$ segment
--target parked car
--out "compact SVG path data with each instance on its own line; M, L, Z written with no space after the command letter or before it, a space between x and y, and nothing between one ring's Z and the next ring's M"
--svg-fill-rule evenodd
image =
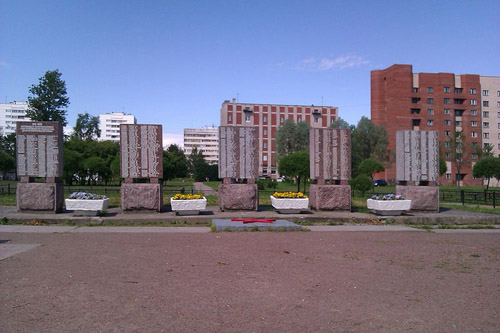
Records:
M377 187L378 186L386 186L388 185L386 181L383 179L376 179L378 180L374 180L373 185Z

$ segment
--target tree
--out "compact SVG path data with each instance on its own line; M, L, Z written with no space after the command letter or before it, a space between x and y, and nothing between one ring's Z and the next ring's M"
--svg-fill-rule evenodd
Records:
M300 122L296 124L291 120L286 120L283 125L279 127L276 133L276 150L278 159L283 156L302 150L309 150L309 135L310 125L306 122Z
M111 172L107 166L105 160L100 157L89 157L83 161L83 167L87 170L88 176L88 180L89 186L92 179L96 185L99 177L101 177L106 183L110 176Z
M101 132L99 128L99 118L96 116L92 116L87 113L82 114L78 114L78 115L74 129L73 136L81 140L97 140L98 137L100 137Z
M64 147L63 152L63 177L66 184L71 186L76 175L81 171L82 165L82 154L77 151Z
M360 173L369 176L373 181L373 173L376 172L380 172L384 170L384 165L378 161L372 158L368 158L368 159L363 160L359 166L358 169Z
M14 170L16 166L15 159L9 154L5 151L4 150L0 150L0 171L2 171L3 172L2 179L5 178L5 173L9 171Z
M343 119L339 117L339 118L334 120L331 124L332 129L333 128L346 129L351 129L351 131L356 127L352 125L351 125Z
M365 117L362 117L352 132L351 136L352 140L351 145L351 150L352 170L356 172L361 161L369 158L373 158L379 161L383 161L386 169L392 163L391 154L387 149L388 141L388 137L385 128L386 127L374 125L372 121Z
M47 71L44 76L39 78L39 84L30 86L29 91L32 96L28 97L29 108L26 115L33 120L38 121L57 121L62 122L63 126L67 125L66 117L67 113L67 107L69 104L69 99L67 96L65 81L61 80L61 74L57 69L53 71Z
M473 170L473 176L476 177L486 178L487 180L486 190L489 188L490 178L495 177L495 178L500 177L500 158L490 156L492 157L487 157L479 161L474 165Z
M447 169L446 161L441 156L439 159L439 175L441 176L446 173Z
M283 156L279 159L278 170L279 174L291 177L297 179L297 191L300 191L300 182L302 177L304 180L304 193L305 191L306 180L310 172L309 155L308 151L303 150L296 152Z
M365 174L360 174L350 181L350 185L351 185L353 189L361 192L363 197L365 194L365 192L371 189L373 183L371 178Z
M2 150L7 153L12 157L15 159L16 157L16 136L15 132L5 136L0 135L0 150Z
M456 178L456 185L460 187L460 182L463 178L461 171L466 164L470 163L468 154L467 137L463 132L459 131L455 131L453 136L448 139L445 143L445 149L451 156L451 160L454 165L457 172Z
M171 144L166 151L163 151L163 176L164 180L170 180L176 178L182 178L187 176L188 162L186 157L182 149L178 146L174 144Z
M204 181L208 174L210 166L204 159L202 152L197 150L196 146L192 151L190 155L188 160L189 170L195 181Z
M476 148L476 152L478 156L479 159L490 157L494 156L493 149L494 148L492 144L485 143L483 146L484 147L479 146Z

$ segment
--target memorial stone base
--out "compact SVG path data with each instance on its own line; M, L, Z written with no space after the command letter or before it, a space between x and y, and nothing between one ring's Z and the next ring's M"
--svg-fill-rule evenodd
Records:
M121 185L121 209L124 211L140 211L147 210L160 212L163 204L162 191L161 184L149 183L125 183Z
M428 211L439 212L439 186L425 186L403 185L396 185L396 194L401 195L406 199L411 201L411 211Z
M219 206L221 211L232 210L257 210L258 206L258 188L256 184L220 184L218 187L218 194Z
M17 209L20 212L44 212L51 213L55 212L58 213L62 211L64 202L64 188L62 183L25 183L19 182L16 189Z
M310 205L311 209L315 210L328 211L340 210L343 211L351 211L351 189L350 185L323 185L311 184L309 193Z

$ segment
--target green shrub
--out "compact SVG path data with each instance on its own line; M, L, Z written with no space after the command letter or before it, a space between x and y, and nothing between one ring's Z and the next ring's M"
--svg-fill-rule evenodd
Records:
M364 174L360 174L350 181L350 184L354 190L360 191L362 194L363 197L365 193L365 192L371 189L372 187L372 181L370 177Z

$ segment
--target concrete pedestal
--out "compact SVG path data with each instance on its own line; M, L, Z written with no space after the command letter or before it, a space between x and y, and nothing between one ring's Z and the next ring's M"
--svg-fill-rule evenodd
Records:
M218 187L218 194L219 206L221 211L230 210L258 210L258 188L256 184L220 184Z
M125 183L121 185L121 209L124 211L134 211L147 210L160 212L163 204L162 191L161 184L147 183Z
M64 188L62 183L20 183L17 184L16 194L17 204L17 210L20 212L54 212L58 213L62 211L64 200Z
M350 185L323 185L311 184L310 187L309 196L311 209L316 210L331 211L335 210L350 211L351 209L351 189Z
M411 200L411 210L420 211L428 211L439 212L439 186L425 186L403 185L396 185L396 194L401 195L406 199Z

